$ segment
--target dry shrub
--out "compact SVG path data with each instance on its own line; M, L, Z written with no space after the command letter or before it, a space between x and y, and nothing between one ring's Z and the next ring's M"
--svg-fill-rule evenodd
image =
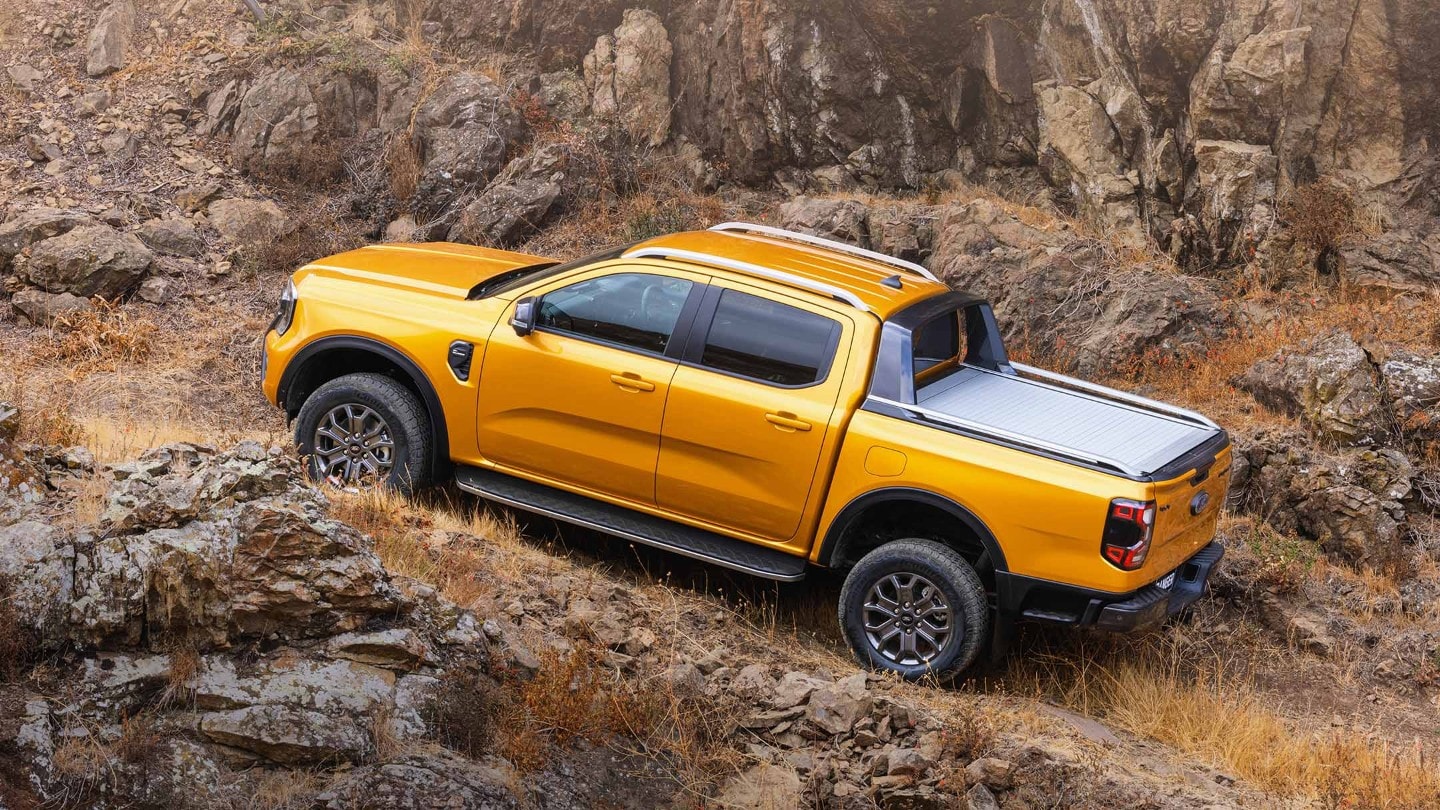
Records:
M95 298L92 307L57 318L51 330L51 341L37 352L37 358L43 361L64 362L70 366L72 375L113 370L122 365L134 364L150 356L157 327L152 321L132 314L117 301L111 302Z
M1314 542L1277 530L1264 521L1251 517L1227 518L1225 533L1228 555L1227 570L1235 573L1259 587L1277 593L1294 593L1315 573L1322 558L1320 550Z
M18 680L25 675L38 649L38 638L21 624L19 611L16 606L14 584L9 577L0 577L0 683L10 683Z
M253 166L251 172L255 177L281 188L323 190L333 185L341 176L345 168L345 155L355 147L353 143L341 139L325 137L302 150L278 157L267 158L264 162Z
M322 210L308 217L293 231L268 238L256 238L237 251L235 264L242 274L252 278L275 274L288 274L307 264L323 257L359 247L364 243L357 226L343 224L329 211Z
M1350 190L1333 182L1320 181L1296 187L1280 201L1279 210L1280 219L1296 241L1318 254L1338 247L1345 238L1361 231L1361 222L1355 199Z
M397 201L404 202L410 200L417 191L422 171L422 165L418 141L414 135L407 131L393 133L387 140L384 155L384 160L391 193Z

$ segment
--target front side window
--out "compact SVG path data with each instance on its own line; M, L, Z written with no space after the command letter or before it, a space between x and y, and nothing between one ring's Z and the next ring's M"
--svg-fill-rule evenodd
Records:
M725 290L720 297L700 361L706 367L776 385L794 387L814 384L827 376L841 331L840 323L805 310L734 290Z
M542 328L648 352L664 354L694 282L688 280L642 273L619 273L586 280L546 294L541 301L537 324Z

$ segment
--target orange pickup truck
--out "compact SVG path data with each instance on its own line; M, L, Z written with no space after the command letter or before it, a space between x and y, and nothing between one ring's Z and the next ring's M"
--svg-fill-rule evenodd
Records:
M848 571L838 605L840 625L861 663L911 677L964 671L988 645L999 651L1020 619L1123 630L1156 625L1198 599L1223 549L1212 538L1231 472L1228 434L1200 414L1010 361L987 302L943 284L920 265L816 237L748 223L728 223L703 231L662 236L571 262L455 244L380 244L319 260L294 273L265 339L264 393L294 421L297 445L315 479L347 486L385 484L409 491L453 476L459 487L486 498L758 576L791 582L816 565Z

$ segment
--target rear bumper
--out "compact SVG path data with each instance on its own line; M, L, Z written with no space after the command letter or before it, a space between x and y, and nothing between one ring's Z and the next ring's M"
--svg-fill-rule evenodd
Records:
M1224 550L1220 543L1212 541L1173 572L1174 579L1168 588L1161 588L1158 583L1144 588L1125 600L1101 605L1095 620L1095 626L1100 629L1125 632L1157 625L1180 612L1200 598L1204 593L1210 573L1223 556ZM1170 575L1159 581L1164 582Z
M1214 540L1156 583L1129 594L1114 594L1002 573L997 576L997 605L1002 615L1011 619L1034 620L1077 626L1087 626L1117 632L1128 632L1155 626L1184 610L1203 595L1211 573L1224 554L1224 548L1219 542ZM1165 587L1160 587L1172 573L1175 578Z

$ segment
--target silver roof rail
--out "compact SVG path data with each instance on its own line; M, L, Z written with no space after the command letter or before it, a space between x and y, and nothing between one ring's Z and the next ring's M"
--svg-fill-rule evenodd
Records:
M938 283L939 279L926 268L918 264L842 242L780 228L744 222L724 222L708 229L719 232L753 233L812 245L865 258L901 269Z
M1051 382L1070 387L1094 396L1118 401L1149 410L1214 430L1221 430L1220 425L1200 413L1116 389L1020 363L1011 361L1010 366L1019 372Z
M626 253L622 256L627 259L644 258L669 258L694 263L705 264L775 281L832 297L863 312L870 312L869 308L857 295L838 287L809 279L794 274L728 258L695 251L659 246L637 248Z

